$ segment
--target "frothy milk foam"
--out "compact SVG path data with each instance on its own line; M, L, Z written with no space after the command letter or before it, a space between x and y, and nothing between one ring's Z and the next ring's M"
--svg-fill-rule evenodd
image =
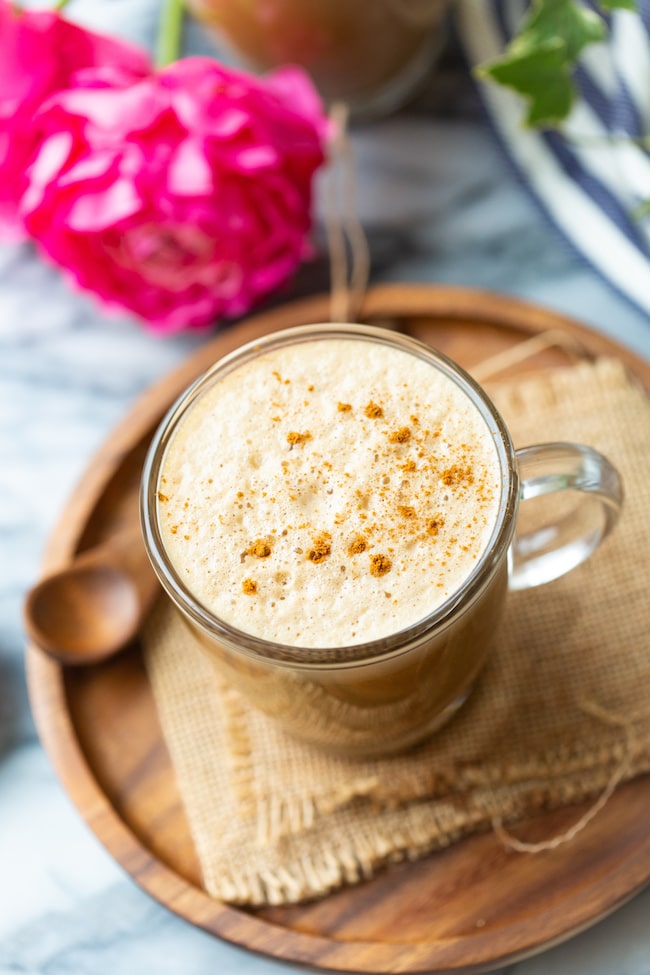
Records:
M463 391L440 370L411 353L378 343L344 337L312 340L267 352L223 377L190 408L167 449L158 486L158 514L164 546L180 578L206 608L229 624L254 636L298 647L340 647L389 636L426 616L459 588L486 547L496 521L500 490L500 468L496 448L485 420Z

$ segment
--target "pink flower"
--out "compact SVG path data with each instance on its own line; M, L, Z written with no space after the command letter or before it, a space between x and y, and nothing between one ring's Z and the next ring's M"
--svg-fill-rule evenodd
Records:
M54 92L69 86L80 69L101 65L107 67L115 66L134 77L142 77L150 70L149 59L145 53L125 43L90 32L67 21L52 11L19 11L5 0L0 0L0 240L22 239L25 232L17 212L18 202L26 186L25 172L39 139L38 129L34 122L34 117L43 100Z
M289 279L308 251L312 176L323 160L325 121L318 97L303 71L286 67L263 81L228 69L207 58L185 58L135 84L95 69L76 79L74 88L55 95L45 104L38 121L45 136L29 173L29 187L21 205L27 229L47 255L66 270L77 286L95 293L108 307L130 310L161 332L206 325L220 318L238 316Z

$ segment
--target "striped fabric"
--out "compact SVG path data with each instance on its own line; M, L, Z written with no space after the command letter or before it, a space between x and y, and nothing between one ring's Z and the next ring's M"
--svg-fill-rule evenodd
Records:
M640 0L640 15L618 10L609 16L609 42L588 47L581 57L576 80L581 96L563 128L563 133L530 131L523 127L524 110L522 100L509 90L492 83L480 83L481 96L497 132L515 166L558 228L606 279L650 316L650 216L640 217L639 206L650 198L650 154L626 137L650 137L650 0ZM499 56L522 21L528 5L525 0L458 0L458 28L468 61L473 66Z

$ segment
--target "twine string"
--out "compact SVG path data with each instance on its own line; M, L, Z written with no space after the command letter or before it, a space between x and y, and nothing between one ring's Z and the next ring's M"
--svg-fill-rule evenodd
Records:
M357 320L369 279L370 257L366 235L358 215L358 191L356 165L348 132L349 110L344 102L335 102L330 112L333 131L331 143L332 158L326 182L325 223L330 264L331 289L330 298L330 321L340 323L349 323Z
M518 839L505 829L501 817L495 815L492 819L492 824L495 834L504 847L517 852L534 854L553 850L571 841L591 823L607 804L629 771L633 757L638 748L638 743L634 730L634 722L642 718L647 717L647 713L632 714L626 717L611 712L595 702L586 700L578 703L581 710L608 725L621 728L625 735L625 747L623 756L612 772L603 790L593 803L578 820L563 832L546 840L533 843Z
M570 354L583 358L593 358L585 347L571 334L561 329L551 329L524 340L480 362L470 369L472 375L478 382L483 383L513 367L522 363L536 355L552 348L558 348Z

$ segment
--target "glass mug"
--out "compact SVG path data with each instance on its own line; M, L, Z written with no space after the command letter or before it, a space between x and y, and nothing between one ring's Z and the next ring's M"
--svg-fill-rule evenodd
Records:
M146 549L162 586L221 675L254 706L273 718L296 737L336 753L352 756L375 756L398 752L422 741L456 713L468 696L492 648L508 589L523 589L556 579L585 560L613 528L622 504L621 478L607 459L590 447L568 443L549 443L516 450L502 418L484 390L459 365L414 338L372 326L327 324L287 329L241 347L214 365L181 396L160 424L148 452L142 477L141 514ZM302 647L271 641L237 628L211 612L193 593L168 554L161 529L161 472L171 442L202 397L226 376L270 353L294 350L299 344L334 339L376 344L417 358L450 380L487 425L499 466L499 498L489 538L470 572L444 602L412 624L378 639L336 647ZM552 495L552 508L527 531L517 530L519 507L539 513L544 497ZM558 502L569 497L571 508ZM359 382L364 382L358 356Z
M309 72L324 99L329 102L342 98L348 103L353 116L371 117L392 111L404 103L424 81L442 45L442 21L448 5L447 0L188 0L187 9L249 66L262 71L288 64L299 64Z

